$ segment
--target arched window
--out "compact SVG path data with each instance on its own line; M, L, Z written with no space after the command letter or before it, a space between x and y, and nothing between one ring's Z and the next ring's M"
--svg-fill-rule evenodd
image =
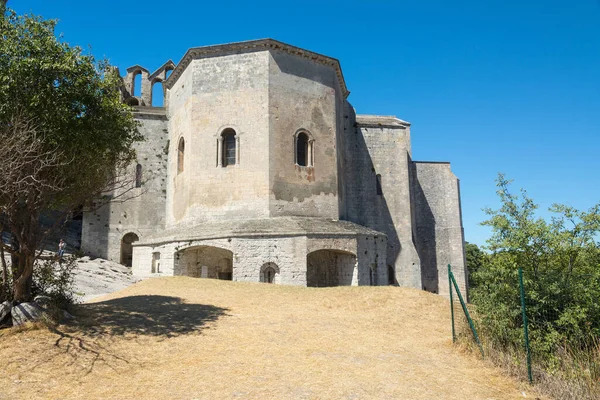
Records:
M381 180L381 176L382 175L378 174L376 176L376 189L377 195L381 195L383 194L382 189Z
M140 188L142 185L142 166L141 164L137 164L136 169L135 182L135 186L136 188Z
M267 283L278 283L279 281L278 274L279 276L279 268L276 263L269 262L264 264L261 268L260 273L260 282Z
M236 165L236 133L233 129L229 128L223 131L221 135L222 139L222 166L225 167L229 165Z
M295 164L299 166L306 167L313 167L313 141L309 134L303 131L300 131L296 133L294 140L295 156Z
M308 166L308 136L304 133L300 133L297 138L296 143L296 163L300 166Z
M183 172L184 168L184 163L185 143L183 136L179 141L178 149L177 168L178 173L179 173Z

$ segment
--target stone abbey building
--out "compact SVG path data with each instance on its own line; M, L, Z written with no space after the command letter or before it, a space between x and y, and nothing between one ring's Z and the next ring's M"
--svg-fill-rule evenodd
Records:
M136 179L133 198L123 202L116 201L83 215L82 249L88 254L128 264L137 276L176 275L307 286L370 285L396 284L448 294L447 266L450 262L463 290L466 278L459 184L448 163L412 160L409 123L391 116L357 115L347 99L349 93L338 60L269 39L189 49L177 66L171 60L152 73L140 66L128 67L122 91L124 101L132 105L145 141L137 144L137 164L130 168ZM164 107L152 107L154 84L163 85ZM136 75L140 75L141 94L136 96Z

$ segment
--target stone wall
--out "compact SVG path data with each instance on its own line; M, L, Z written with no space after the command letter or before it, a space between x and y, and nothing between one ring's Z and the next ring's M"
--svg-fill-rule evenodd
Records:
M421 288L420 260L413 241L410 175L411 152L410 141L410 124L393 117L369 116L355 116L349 104L346 108L345 140L346 156L348 168L345 169L346 210L349 220L384 233L387 237L386 265L395 272L395 281L402 286Z
M224 267L223 259L231 257L233 272L232 279L237 281L262 282L261 273L266 266L272 266L276 271L275 282L280 284L306 286L308 269L307 264L313 254L321 252L336 259L328 264L335 272L331 282L341 285L386 285L388 281L387 271L384 258L378 255L385 253L386 241L385 236L358 235L350 237L301 236L271 236L237 237L209 240L193 240L184 242L158 243L154 245L143 244L134 246L134 257L133 273L138 276L173 275L182 275L212 278L218 277L218 271ZM153 257L155 253L160 253L161 274L152 273ZM202 276L202 265L207 265L207 276ZM324 261L321 257L312 263Z
M449 163L419 162L414 162L412 170L413 180L414 203L416 208L416 227L417 249L421 258L423 287L426 290L448 296L448 287L447 265L451 264L455 277L462 292L466 293L467 272L465 267L464 240L464 234L462 224L459 181L451 171Z
M339 84L334 68L272 49L269 66L269 141L268 156L270 160L270 216L287 215L338 218L338 193L336 139L338 132L338 103L342 103ZM303 166L296 162L295 136L302 132L309 137L309 165Z
M245 219L268 216L269 189L268 120L268 51L254 53L230 55L193 60L168 93L170 110L171 154L169 161L169 198L167 206L167 226L182 226L195 224L209 220ZM222 155L220 138L224 129L233 129L236 134L236 164L226 166L220 162ZM183 171L178 172L177 150L181 138L185 139L185 149Z
M135 233L141 240L148 234L152 233L164 226L164 213L166 193L166 174L168 139L167 122L164 109L140 107L136 109L134 116L140 123L140 132L146 140L135 144L137 162L128 168L129 177L132 187L128 188L128 192L119 197L117 192L113 201L97 209L85 211L83 215L81 248L86 254L111 260L117 262L121 262L121 240L127 233ZM140 188L135 188L136 164L142 165L142 184Z

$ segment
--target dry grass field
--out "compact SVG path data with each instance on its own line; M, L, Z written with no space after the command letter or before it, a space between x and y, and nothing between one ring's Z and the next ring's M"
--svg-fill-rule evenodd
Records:
M537 398L530 390L481 361L461 352L451 343L448 304L444 298L417 290L386 287L302 288L179 277L150 279L75 309L77 323L50 328L0 332L0 399L393 399L512 399Z

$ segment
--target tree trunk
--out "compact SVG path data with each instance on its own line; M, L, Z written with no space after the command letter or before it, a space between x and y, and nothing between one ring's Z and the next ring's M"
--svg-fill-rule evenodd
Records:
M20 303L29 301L31 298L31 292L33 272L33 268L34 260L33 256L30 256L22 254L20 258L21 264L18 269L20 273L13 283L13 299Z

